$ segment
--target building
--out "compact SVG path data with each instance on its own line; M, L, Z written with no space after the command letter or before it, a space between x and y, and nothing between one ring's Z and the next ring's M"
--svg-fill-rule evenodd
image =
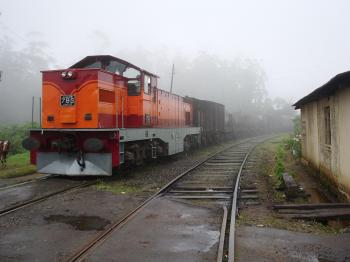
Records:
M302 159L311 166L317 170L321 178L325 178L332 185L336 186L339 192L341 192L346 199L350 201L350 71L337 75L325 84L317 89L294 104L296 109L301 109L302 149Z

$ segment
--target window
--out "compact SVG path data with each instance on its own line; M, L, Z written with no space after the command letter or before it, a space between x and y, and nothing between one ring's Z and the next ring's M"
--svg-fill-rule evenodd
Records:
M151 80L150 76L146 75L144 75L144 86L143 84L144 89L144 93L149 94L150 94L151 90Z
M157 78L152 76L151 79L151 86L154 88L158 87L157 86Z
M127 86L128 84L128 95L131 96L136 96L140 95L141 88L140 85L140 81L132 79L133 80L129 80Z
M133 68L128 68L124 71L123 75L124 77L129 78L127 86L128 86L128 95L131 96L136 96L140 95L141 90L140 75L140 71L137 70Z
M331 107L327 106L325 107L324 108L325 131L325 144L330 145L331 145L331 124L330 119L331 121L330 114L330 108Z
M103 69L111 73L116 73L120 75L126 70L127 66L122 63L115 60L99 58L98 60L94 59L89 59L86 61L81 62L76 65L77 66L74 65L75 68L89 68L93 69L97 68L99 69Z
M133 68L129 67L123 72L123 76L127 78L139 78L140 76L140 71L137 70Z
M114 73L121 75L126 68L127 67L123 64L117 61L113 60L109 61L107 61L105 65L105 70L109 72Z
M84 68L97 68L101 69L102 68L102 64L101 61L93 61L95 62L91 62L81 67Z

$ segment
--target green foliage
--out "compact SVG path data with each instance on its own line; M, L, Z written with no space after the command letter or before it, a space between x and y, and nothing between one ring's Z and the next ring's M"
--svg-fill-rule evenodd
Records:
M94 187L98 190L111 192L117 194L126 194L136 192L138 189L136 187L124 184L123 182L119 181L112 183L108 183L101 181L95 186Z
M298 160L301 156L301 123L300 116L296 116L293 120L294 132L294 134L287 138L283 139L283 143L285 144L287 150L291 150L293 157L297 158Z
M284 162L286 154L284 144L282 143L278 145L275 156L275 162L274 173L279 180L281 181L282 179L282 175L285 171L285 169Z
M22 153L27 151L21 145L23 139L29 135L28 129L32 128L32 124L30 123L26 123L21 125L14 124L6 126L4 126L6 125L0 126L0 140L6 140L10 141L10 150L9 154L12 155ZM36 123L34 127L37 127Z
M7 160L6 166L0 166L0 178L5 178L16 177L28 174L35 172L35 166L29 164L29 152L24 152L26 153L22 153L9 156Z
M295 136L300 136L301 134L301 118L299 114L298 116L297 116L293 119L294 135Z

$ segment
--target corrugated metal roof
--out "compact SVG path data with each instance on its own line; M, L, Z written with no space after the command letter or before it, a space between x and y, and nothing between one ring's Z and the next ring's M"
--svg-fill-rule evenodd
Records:
M346 71L337 75L331 79L326 83L298 101L293 105L295 109L299 109L302 105L316 100L323 97L329 96L335 93L336 91L345 87L350 87L350 71Z

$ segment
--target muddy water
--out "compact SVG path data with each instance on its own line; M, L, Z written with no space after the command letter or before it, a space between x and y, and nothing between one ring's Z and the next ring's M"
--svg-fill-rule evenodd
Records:
M110 221L107 220L103 218L96 216L75 216L55 215L51 215L45 218L45 220L49 223L63 223L69 225L73 227L77 230L84 231L89 231L93 230L100 231L106 228L106 226L110 224Z

